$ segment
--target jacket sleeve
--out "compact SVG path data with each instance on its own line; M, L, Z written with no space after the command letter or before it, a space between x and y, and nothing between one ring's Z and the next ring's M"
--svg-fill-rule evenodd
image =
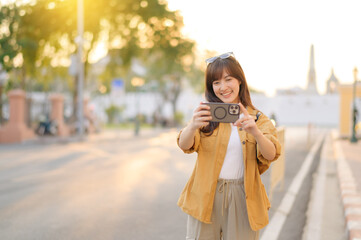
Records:
M189 154L194 152L198 152L199 147L200 143L200 130L197 130L194 138L194 142L193 146L189 149L187 150L183 150L181 147L181 150L185 153ZM183 128L179 133L177 139L177 144L179 148L179 139L181 134L183 130Z
M265 172L270 166L271 162L277 160L279 157L281 153L281 145L278 140L277 134L277 130L268 117L263 114L262 114L258 120L257 123L258 128L260 129L264 136L270 140L274 145L276 150L276 153L274 159L270 160L265 159L259 149L258 144L257 145L257 158L259 173L261 174Z

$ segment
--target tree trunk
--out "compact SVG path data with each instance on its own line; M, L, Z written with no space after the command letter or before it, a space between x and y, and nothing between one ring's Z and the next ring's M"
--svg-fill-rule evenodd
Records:
M27 109L26 116L27 116L26 121L28 127L31 128L32 120L33 120L32 117L31 113L32 105L32 101L31 94L29 98L25 97L26 101L27 108L25 109ZM32 93L32 78L29 78L27 86L28 86L28 90L25 92Z
M21 78L20 87L22 90L26 91L26 68L25 63L22 68L21 74Z
M78 112L78 84L79 80L78 75L77 73L76 76L74 78L74 83L73 100L73 111L72 115L70 119L71 122L76 122L78 119L77 110ZM89 64L87 60L84 63L84 67L83 92L86 87L87 71L88 64ZM88 53L86 53L86 60L88 57Z
M77 118L77 112L78 106L77 108L78 102L77 100L78 96L78 77L77 74L74 78L74 82L75 82L74 86L73 95L73 110L72 115L70 119L71 122L75 122Z
M179 125L178 124L176 116L177 111L176 107L176 103L177 99L178 98L174 99L171 101L173 110L173 126Z
M174 126L180 124L177 119L176 117L177 111L176 105L177 105L178 98L180 94L181 90L181 87L180 80L174 83L172 94L171 100L173 111L173 122Z

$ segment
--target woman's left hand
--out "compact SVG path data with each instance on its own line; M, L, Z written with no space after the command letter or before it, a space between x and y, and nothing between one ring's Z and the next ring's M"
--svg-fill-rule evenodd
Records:
M244 116L236 121L233 125L241 128L246 132L251 134L255 137L260 134L262 134L260 130L258 128L256 124L255 119L251 116L249 114L245 107L244 107L242 103L239 103L240 109Z

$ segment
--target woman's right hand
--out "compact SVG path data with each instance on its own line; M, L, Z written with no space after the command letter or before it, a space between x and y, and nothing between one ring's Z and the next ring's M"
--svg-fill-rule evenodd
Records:
M203 127L207 126L212 119L210 110L210 106L207 105L202 102L200 102L200 104L194 111L191 123L191 127L195 130L200 128Z
M194 145L195 137L196 132L199 128L207 126L212 118L211 116L210 107L202 102L201 102L199 106L194 110L192 119L191 120L189 124L184 128L179 137L179 140L178 144L180 148L184 150L188 150Z

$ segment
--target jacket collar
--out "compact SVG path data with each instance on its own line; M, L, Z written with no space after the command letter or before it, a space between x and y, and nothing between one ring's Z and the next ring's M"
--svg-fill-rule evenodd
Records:
M246 108L249 114L253 116L257 116L256 115L259 111L250 107L251 106L247 106Z

